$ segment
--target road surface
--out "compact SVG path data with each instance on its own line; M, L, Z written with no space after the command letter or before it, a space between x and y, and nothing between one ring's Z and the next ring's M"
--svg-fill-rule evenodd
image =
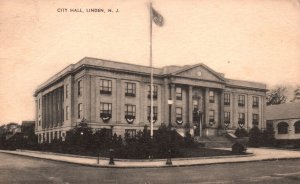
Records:
M147 184L166 183L180 183L184 184L199 183L203 184L230 183L268 183L277 184L300 183L300 159L272 161L268 161L241 163L221 164L185 167L153 168L134 169L114 168L99 168L66 163L26 157L0 153L0 183L6 184L17 183L26 183L30 184L39 183L63 183L67 184L80 183L122 184L131 183Z

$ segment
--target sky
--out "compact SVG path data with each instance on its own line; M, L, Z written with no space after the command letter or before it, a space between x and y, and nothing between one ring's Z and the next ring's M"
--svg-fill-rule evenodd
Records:
M1 0L0 5L0 118L0 125L10 122L15 122L19 123L24 120L34 120L35 105L33 94L37 86L70 64L75 63L84 57L92 57L136 64L149 65L149 1L137 0L114 0L110 1L100 0L67 0L63 1L55 0ZM157 0L152 2L154 8L164 17L165 23L163 27L153 26L153 60L155 68L170 65L182 65L203 63L218 72L224 73L227 78L252 81L265 83L269 87L277 85L300 85L300 1L293 0L187 0ZM109 13L90 13L85 10L90 8L112 9L119 12ZM69 12L74 8L81 8L83 13ZM67 8L68 12L58 12L63 8Z

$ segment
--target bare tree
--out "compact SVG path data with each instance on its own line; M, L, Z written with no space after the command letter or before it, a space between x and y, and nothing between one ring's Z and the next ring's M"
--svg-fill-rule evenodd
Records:
M267 92L267 105L271 105L282 104L286 102L287 100L287 94L286 96L287 88L284 86L279 86Z

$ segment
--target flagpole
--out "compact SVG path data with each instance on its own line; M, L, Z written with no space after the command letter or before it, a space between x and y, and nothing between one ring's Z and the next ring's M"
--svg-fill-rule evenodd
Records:
M152 10L152 4L150 1L149 11L150 9L150 58L149 56L150 62L151 71L150 80L150 102L151 100L150 105L150 135L152 139L153 137L153 70L152 53L152 23L153 19Z

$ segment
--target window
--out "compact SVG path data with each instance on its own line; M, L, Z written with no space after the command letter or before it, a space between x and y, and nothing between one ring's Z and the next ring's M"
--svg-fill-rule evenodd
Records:
M134 97L136 94L136 85L137 84L133 83L126 82L125 96L130 96Z
M81 103L79 104L78 105L78 119L81 119L83 116L82 112L83 114L83 110L82 103Z
M238 123L240 124L244 124L245 122L245 113L239 113L239 118Z
M288 123L284 122L280 122L280 124L279 122L277 126L278 130L278 134L288 134L288 125L289 127Z
M298 122L295 122L294 126L295 130L295 133L298 134L300 133L300 121L296 121Z
M111 94L112 90L112 81L110 80L101 79L100 82L100 94Z
M176 107L176 120L182 120L182 108L180 107Z
M209 122L214 122L215 120L215 111L214 110L210 110L209 113Z
M215 95L214 91L209 91L209 101L210 103L214 103L215 99Z
M101 113L106 114L107 114L111 115L112 113L112 104L110 103L101 103L100 106L100 113L103 114Z
M40 110L40 98L38 101L38 107Z
M136 130L134 129L125 129L125 137L134 138L136 135Z
M38 126L41 126L41 115L39 115L38 118Z
M66 106L66 120L70 119L69 118L69 106Z
M68 98L69 90L69 85L67 83L65 89L66 87L66 97L65 95L66 99Z
M253 96L253 105L251 106L256 107L260 106L259 105L259 98L257 96Z
M82 94L83 87L82 84L82 80L79 80L78 83L78 96L81 96Z
M157 120L158 111L158 107L157 106L153 106L153 119L156 120ZM151 117L151 106L148 106L147 109L147 114L148 116L147 117L149 121Z
M224 93L224 105L230 105L230 94L228 93Z
M252 121L253 125L258 125L259 119L259 115L257 114L253 114L252 117Z
M230 123L230 112L224 112L224 122L226 123Z
M198 111L198 109L199 105L197 104L199 104L198 101L199 100L193 100L193 111Z
M239 95L238 102L238 106L245 106L245 96L243 95Z
M125 115L135 116L136 112L136 107L137 106L133 105L126 104L125 107Z
M153 85L153 99L157 99L158 90L158 86L157 85ZM151 98L150 93L151 95L151 85L148 85L148 98Z
M176 87L176 100L182 100L182 88L180 87Z

